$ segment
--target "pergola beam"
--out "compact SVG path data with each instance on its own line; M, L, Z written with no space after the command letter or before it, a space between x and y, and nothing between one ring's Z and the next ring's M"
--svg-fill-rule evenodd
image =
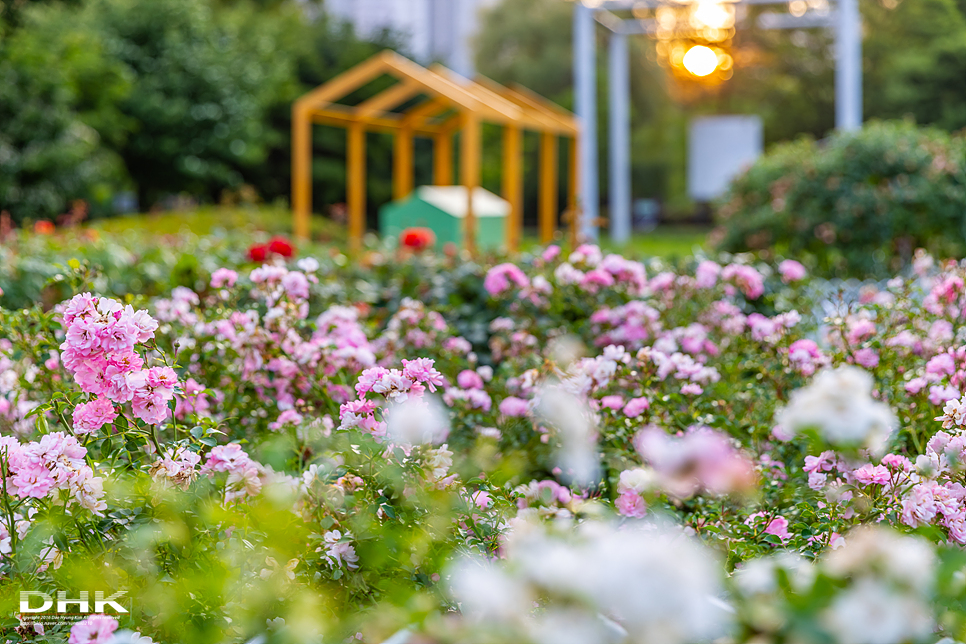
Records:
M362 120L366 120L374 116L388 111L420 93L422 87L414 81L409 80L397 83L397 84L369 99L358 106L355 110L356 117Z
M416 126L406 121L404 116L373 117L363 120L358 119L352 116L351 109L336 105L331 105L323 110L310 110L311 119L318 124L346 127L356 123L363 123L368 130L392 133L404 129L410 129L421 136L432 137L441 131L441 125L428 123Z

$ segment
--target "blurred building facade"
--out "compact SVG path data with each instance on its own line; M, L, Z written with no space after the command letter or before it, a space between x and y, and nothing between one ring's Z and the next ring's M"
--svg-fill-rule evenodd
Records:
M325 0L325 7L328 12L352 23L360 36L367 37L389 28L404 39L411 53L420 62L426 64L436 60L466 77L472 76L474 71L472 40L480 26L480 11L499 0Z

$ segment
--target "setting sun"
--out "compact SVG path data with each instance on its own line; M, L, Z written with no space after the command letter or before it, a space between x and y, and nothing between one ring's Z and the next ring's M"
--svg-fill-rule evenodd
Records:
M683 61L684 67L692 74L699 77L704 77L709 75L714 72L718 65L718 58L716 54L713 50L705 46L700 45L690 48L684 56Z

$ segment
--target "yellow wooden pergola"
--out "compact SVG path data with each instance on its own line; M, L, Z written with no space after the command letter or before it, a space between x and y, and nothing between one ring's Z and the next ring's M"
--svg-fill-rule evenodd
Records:
M354 250L360 248L365 229L366 171L366 131L391 132L394 136L393 173L393 198L402 200L414 190L414 137L430 137L434 143L434 184L453 185L453 137L460 131L460 185L467 187L468 205L465 226L465 246L472 251L476 224L471 196L480 183L482 147L481 126L485 121L503 126L503 150L502 195L512 206L506 228L508 249L515 250L521 238L523 219L522 133L526 130L540 133L539 233L542 244L552 240L558 211L558 138L569 138L569 222L576 221L578 124L574 115L524 88L507 88L485 78L465 82L440 65L427 69L391 51L384 51L299 98L293 106L292 144L292 196L295 236L304 240L309 237L311 209L311 129L313 123L342 127L347 129L347 204L350 242ZM386 74L396 80L396 84L355 106L341 105L335 102ZM393 109L423 97L403 113Z

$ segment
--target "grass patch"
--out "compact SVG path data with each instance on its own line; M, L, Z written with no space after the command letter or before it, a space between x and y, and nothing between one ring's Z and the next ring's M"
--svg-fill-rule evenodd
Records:
M241 207L203 206L191 211L172 211L154 214L129 215L90 222L89 227L102 233L122 237L133 235L159 239L176 235L219 236L248 232L253 234L257 232L292 236L292 211L272 206ZM710 228L685 226L663 226L649 232L635 234L629 243L624 245L614 244L604 235L599 243L606 252L616 252L635 259L658 257L670 259L687 257L704 248ZM345 227L324 217L312 217L312 238L315 243L344 245L347 240ZM527 230L522 245L523 250L532 250L540 246L535 232Z
M103 233L122 235L133 233L154 236L163 236L189 234L200 236L214 235L219 236L230 233L262 231L274 235L293 236L293 217L290 210L272 206L246 207L202 206L194 210L130 215L92 221L88 226ZM313 217L311 221L312 239L319 242L344 242L346 238L345 228L325 218Z

